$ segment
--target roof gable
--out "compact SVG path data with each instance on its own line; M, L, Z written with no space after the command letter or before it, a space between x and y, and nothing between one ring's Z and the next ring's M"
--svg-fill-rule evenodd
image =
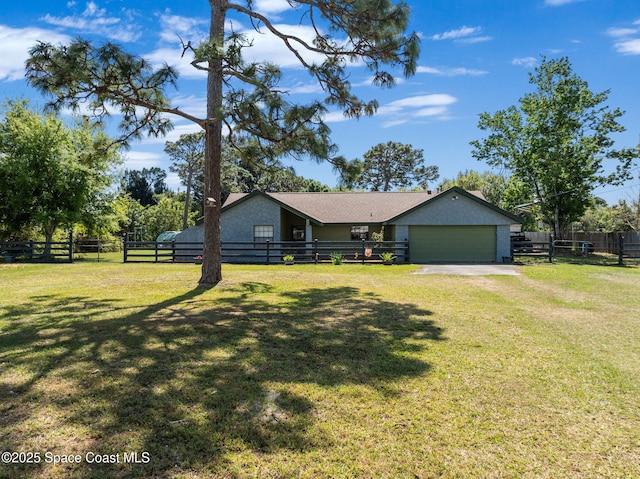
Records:
M457 194L465 197L511 220L515 223L522 223L522 220L515 215L485 200L482 193L474 191L468 191L458 187L454 186L429 199L413 208L406 210L397 216L390 219L389 222L392 222L426 205L450 196L449 193Z
M515 222L521 222L517 217L486 201L480 192L469 192L458 187L454 187L442 192L339 192L297 193L266 193L255 191L251 193L232 193L224 203L221 211L226 211L241 203L259 195L270 199L286 209L316 224L381 224L388 223L440 198L452 191L478 202L482 205L508 217Z

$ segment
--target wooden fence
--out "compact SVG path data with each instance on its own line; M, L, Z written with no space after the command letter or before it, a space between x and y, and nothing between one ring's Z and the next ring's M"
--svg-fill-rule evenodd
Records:
M625 245L627 246L640 243L640 232L623 232L625 233L615 232L601 233L572 233L564 240L574 242L576 245L584 241L592 244L594 252L607 253L617 255L620 247L619 237L621 233L624 237ZM525 232L524 234L528 240L535 242L544 242L548 241L550 234L547 232Z
M0 242L0 254L6 262L73 262L73 243L71 237L69 240L64 242L40 242L36 241L18 242Z
M640 243L637 239L637 233L634 239L633 235L632 238L637 242L629 242L625 240L628 235L624 234L619 234L619 241L618 264L623 266L625 258L640 258Z
M346 262L370 263L381 262L380 253L390 252L396 257L394 261L398 263L409 263L409 241L384 241L380 242L366 241L315 241L309 242L288 241L284 242L226 242L222 244L222 263L270 264L283 263L285 257L292 256L295 263L315 263L331 261L331 254L340 253ZM200 262L203 254L203 244L199 242L157 242L131 241L127 239L124 243L124 262Z
M543 257L551 262L556 257L561 255L582 256L585 260L595 253L605 253L618 256L618 265L623 265L625 259L640 258L640 236L637 232L625 233L581 233L573 235L573 239L554 240L552 234L539 232L531 233L527 232L511 242L511 259L524 256Z

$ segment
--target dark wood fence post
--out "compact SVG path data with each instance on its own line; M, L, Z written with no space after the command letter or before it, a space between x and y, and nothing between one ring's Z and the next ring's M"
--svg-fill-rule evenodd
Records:
M406 263L410 263L411 262L410 255L410 244L408 239L405 239L405 261Z
M363 237L362 241L362 245L361 252L362 257L361 261L363 265L365 262L365 257L366 247L365 240Z
M554 250L554 239L553 235L549 235L549 262L551 263L553 262Z
M270 262L270 242L268 239L266 242L266 263L269 264Z
M619 234L618 237L619 248L618 249L618 265L623 265L624 251L624 236L621 234Z
M68 253L69 262L72 263L73 263L73 233L71 230L69 233Z
M314 263L317 264L319 259L318 256L318 239L316 238L313 243L313 251Z

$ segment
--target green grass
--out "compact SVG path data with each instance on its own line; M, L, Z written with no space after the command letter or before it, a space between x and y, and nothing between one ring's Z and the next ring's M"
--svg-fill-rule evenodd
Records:
M412 275L413 266L352 265L224 266L224 281L215 288L197 288L198 265L130 264L107 261L52 265L0 265L0 450L41 453L40 464L0 465L0 478L201 478L376 477L401 478L640 477L640 320L640 268L571 264L522 265L522 276L469 277ZM50 464L44 453L82 456L79 464ZM117 464L87 463L86 452L109 455ZM135 452L148 463L124 464L124 453Z

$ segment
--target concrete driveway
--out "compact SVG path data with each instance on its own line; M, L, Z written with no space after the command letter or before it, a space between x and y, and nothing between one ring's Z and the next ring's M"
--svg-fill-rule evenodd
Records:
M519 267L512 264L499 264L432 264L424 265L418 270L413 273L415 274L459 275L519 275Z

